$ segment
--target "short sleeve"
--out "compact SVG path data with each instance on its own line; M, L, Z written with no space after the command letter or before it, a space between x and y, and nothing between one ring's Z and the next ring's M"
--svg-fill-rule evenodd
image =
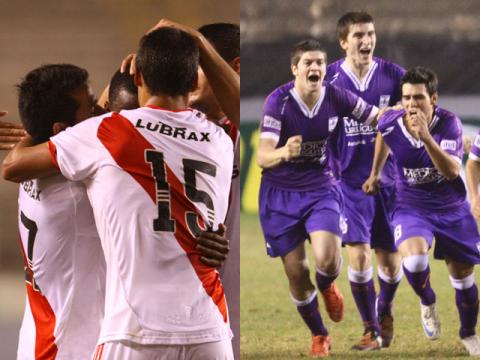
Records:
M263 116L260 129L261 129L260 138L265 139L271 139L278 143L279 140L282 126L281 117L281 109L279 109L278 100L277 96L273 92L266 100L264 106L263 112Z
M462 129L461 122L459 118L455 116L445 120L447 120L447 125L444 129L439 144L441 149L445 152L453 156L460 162L463 156L463 148Z
M97 131L100 120L99 118L92 118L67 129L52 137L49 142L50 149L55 149L52 153L52 159L58 166L62 174L68 179L74 181L81 181L93 175L97 169L98 163L98 155L100 150L99 143L97 136Z

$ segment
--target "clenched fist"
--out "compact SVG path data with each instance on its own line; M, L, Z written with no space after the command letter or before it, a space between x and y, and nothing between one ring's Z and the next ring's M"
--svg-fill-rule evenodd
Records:
M283 160L288 161L299 156L300 156L301 152L302 136L301 135L297 135L289 138L283 148L284 150Z

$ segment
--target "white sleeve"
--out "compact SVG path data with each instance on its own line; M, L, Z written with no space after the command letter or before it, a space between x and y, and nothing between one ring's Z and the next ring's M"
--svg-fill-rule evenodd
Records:
M100 148L101 144L97 137L97 130L101 119L97 118L92 118L74 126L66 129L50 139L55 148L56 161L61 172L67 179L75 181L80 181L93 175L96 171L98 167Z

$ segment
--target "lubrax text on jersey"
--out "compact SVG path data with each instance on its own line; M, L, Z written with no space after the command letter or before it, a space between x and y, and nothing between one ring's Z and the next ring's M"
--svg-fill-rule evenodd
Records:
M154 132L158 132L164 135L171 136L175 138L181 138L187 140L199 141L203 141L210 142L209 137L210 133L201 132L197 133L198 132L191 131L184 127L173 127L169 125L159 122L154 123L145 121L141 119L138 119L135 126L138 128L143 128Z

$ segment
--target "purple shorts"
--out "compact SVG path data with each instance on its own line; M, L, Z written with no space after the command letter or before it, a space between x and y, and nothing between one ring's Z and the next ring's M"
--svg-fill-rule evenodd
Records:
M347 227L347 232L343 235L342 240L343 245L349 244L362 243L370 244L371 248L379 248L391 252L397 251L395 245L391 223L395 193L394 186L382 188L375 196L371 196L364 193L362 189L352 187L342 182L341 187L345 205L345 216Z
M435 236L435 240L434 259L444 259L447 257L455 261L470 264L480 264L480 238L478 232L477 225L470 211L468 202L464 202L455 210L444 212L427 211L416 208L408 208L403 206L395 210L393 217L393 223L395 240L397 247L405 240L414 237L423 237L428 243L431 248Z
M272 257L284 256L294 249L307 238L309 233L322 230L333 233L340 237L342 233L341 228L343 204L342 195L337 185L330 185L326 188L315 191L287 191L274 187L262 182L260 187L259 198L259 216L266 244L267 254Z

